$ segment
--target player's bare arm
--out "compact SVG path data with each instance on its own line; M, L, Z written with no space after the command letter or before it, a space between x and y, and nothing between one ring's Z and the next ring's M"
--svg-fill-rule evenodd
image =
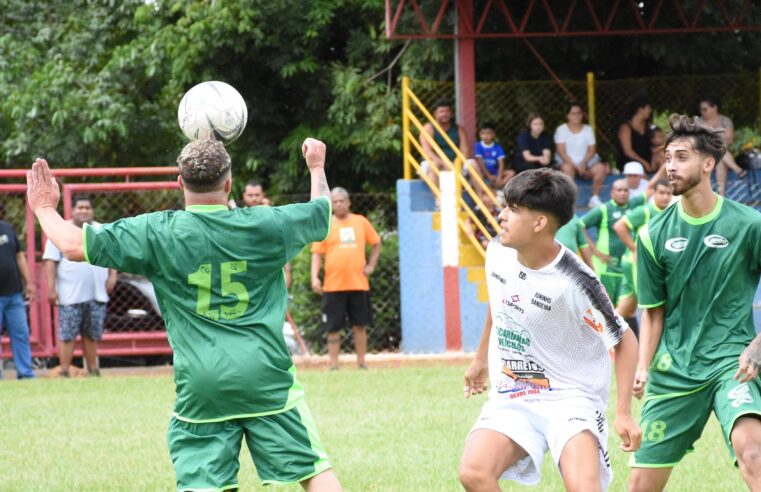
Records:
M761 335L757 335L741 355L739 361L739 367L735 375L735 379L742 383L750 381L757 377L761 368Z
M487 300L487 311L482 336L474 359L466 370L464 377L464 395L466 399L473 395L481 394L487 390L488 374L488 348L492 324L492 320L490 306Z
M44 232L66 258L72 261L84 261L83 231L72 223L65 221L56 210L60 197L60 191L57 183L51 174L47 161L38 158L27 173L27 194L30 207L37 217Z
M631 231L626 223L625 219L621 217L614 225L614 229L616 233L622 242L632 253L636 253L636 246L631 236Z
M657 349L663 331L664 315L664 309L662 305L660 306L646 309L646 313L648 322L641 325L640 329L639 358L635 375L633 393L635 397L640 398L643 396L648 376L648 370Z
M302 153L305 159L311 175L311 200L323 196L329 200L331 199L330 190L324 170L326 153L326 147L324 143L318 140L311 138L306 138L302 145Z
M620 449L626 452L636 451L641 446L642 433L641 429L631 415L631 403L633 391L633 385L638 355L638 341L631 330L626 330L615 349L615 367L617 387L617 399L614 426L622 441Z

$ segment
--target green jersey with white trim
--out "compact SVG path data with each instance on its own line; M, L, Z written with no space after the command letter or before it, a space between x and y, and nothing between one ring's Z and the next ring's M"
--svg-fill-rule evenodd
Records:
M625 213L623 220L629 230L635 235L633 237L636 241L636 235L642 227L648 223L655 216L664 210L657 207L652 201L646 204L639 206ZM622 259L625 262L633 263L633 256L631 251L627 250Z
M752 305L761 270L761 214L749 207L719 196L714 210L706 216L698 219L690 217L684 212L681 202L659 214L640 230L637 243L638 294L641 307L664 307L664 324L661 338L650 368L648 391L650 397L695 391L723 373L737 368L739 356L756 335L752 314Z
M96 228L85 226L85 257L90 263L124 272L146 275L153 284L165 322L168 339L174 353L174 374L176 386L175 416L187 422L210 422L282 412L295 406L303 397L303 390L295 377L295 370L283 336L287 295L283 268L307 243L324 240L330 230L331 202L323 197L309 202L278 207L263 206L230 210L223 206L189 206L185 211L164 211L124 219Z

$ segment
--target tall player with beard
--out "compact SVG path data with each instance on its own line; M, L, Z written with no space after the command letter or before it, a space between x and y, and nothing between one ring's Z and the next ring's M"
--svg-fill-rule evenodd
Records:
M647 310L650 322L643 325L638 368L635 381L635 394L645 389L645 403L641 418L643 446L632 458L629 491L663 491L673 468L692 447L701 434L710 414L714 412L722 427L726 444L749 488L754 491L761 490L761 388L757 378L761 364L761 336L756 336L751 308L761 272L761 214L751 208L716 195L711 189L710 174L726 151L720 132L680 115L671 115L670 122L672 132L666 140L666 170L674 195L681 196L679 204L666 209L640 231L637 244L638 294L640 305Z
M591 270L576 254L555 241L555 232L572 218L576 195L575 187L562 173L546 169L522 172L505 187L506 209L500 214L501 232L487 247L486 268L490 305L481 341L475 359L465 373L465 397L487 390L487 375L491 382L489 398L466 441L460 468L460 480L467 491L498 491L498 479L505 478L531 485L538 483L544 454L549 449L568 490L591 491L606 489L613 476L607 452L607 422L605 416L611 376L609 349L614 348L618 390L615 427L623 442L621 449L631 452L639 447L641 433L630 412L631 399L637 353L637 341L623 320L617 316L603 286Z

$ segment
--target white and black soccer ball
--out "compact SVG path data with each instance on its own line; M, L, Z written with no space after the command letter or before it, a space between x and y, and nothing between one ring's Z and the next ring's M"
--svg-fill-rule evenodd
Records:
M216 81L205 81L193 87L185 93L178 108L178 119L179 125L186 137L192 140L213 138L227 144L238 138L245 128L247 121L247 108L244 100L237 90L227 83Z

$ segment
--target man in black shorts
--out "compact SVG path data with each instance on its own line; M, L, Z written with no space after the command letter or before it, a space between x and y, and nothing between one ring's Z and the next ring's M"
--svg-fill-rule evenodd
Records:
M312 250L313 255L311 268L312 288L317 293L323 295L322 306L322 324L327 333L331 370L338 369L338 357L340 350L340 332L346 325L347 314L353 333L359 369L365 369L365 354L367 342L366 328L371 322L371 310L368 279L375 269L380 254L381 238L370 223L364 216L351 213L349 194L344 188L337 187L332 190L331 195L333 213L330 232L327 238L321 243L313 243ZM325 258L324 286L319 277L323 254ZM366 262L366 244L371 246L370 259Z

